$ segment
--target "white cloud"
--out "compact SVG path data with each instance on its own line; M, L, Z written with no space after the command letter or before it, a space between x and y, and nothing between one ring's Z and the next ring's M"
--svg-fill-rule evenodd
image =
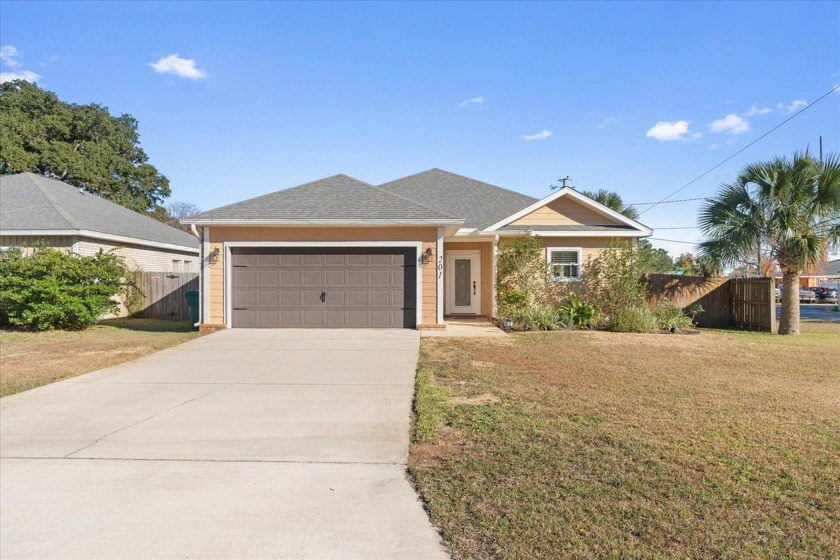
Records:
M15 59L21 54L16 47L9 45L0 46L0 62L1 62L12 68L20 67L20 63Z
M785 105L782 103L777 104L777 109L784 111L789 114L796 112L808 106L809 104L806 100L799 99L793 101L790 105Z
M38 81L41 77L41 76L34 72L27 70L21 70L23 71L7 72L0 72L0 83L3 83L19 79L25 80L34 83Z
M522 135L522 139L529 141L534 140L542 140L546 139L551 136L552 132L547 129L545 129L540 132L532 135Z
M662 121L658 122L646 132L645 137L652 138L662 142L677 141L685 141L689 139L697 139L701 137L701 133L692 133L689 129L690 122L685 120L681 120L676 122Z
M597 127L599 129L603 129L610 125L615 123L618 120L614 117L607 117L602 120Z
M773 113L774 109L767 107L759 107L755 105L751 105L749 109L741 115L745 117L758 116L762 116Z
M732 135L737 135L749 132L750 130L750 126L748 122L735 114L729 114L722 118L717 120L709 124L709 128L712 132L719 133L726 133Z
M181 77L193 80L198 80L207 78L207 72L197 67L194 59L183 58L177 53L163 57L156 61L148 64L155 72L162 74L174 74Z
M479 106L485 103L485 96L478 96L462 101L458 106L462 108L471 105L477 105Z

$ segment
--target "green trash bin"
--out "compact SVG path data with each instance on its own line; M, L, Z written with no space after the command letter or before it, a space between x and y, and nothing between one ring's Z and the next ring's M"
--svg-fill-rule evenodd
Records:
M198 330L199 314L199 291L193 290L185 291L185 298L190 310L190 319L192 330Z

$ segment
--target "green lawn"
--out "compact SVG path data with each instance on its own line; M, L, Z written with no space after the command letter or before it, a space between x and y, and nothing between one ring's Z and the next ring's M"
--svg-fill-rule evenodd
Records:
M82 331L52 331L40 332L0 331L0 397L26 390L130 360L198 337L199 333L190 331L189 323L146 319L123 318L103 321L99 324Z
M456 558L840 558L840 325L804 324L802 337L706 330L696 335L638 335L597 332L568 332L514 335L506 339L423 339L410 471L435 523Z

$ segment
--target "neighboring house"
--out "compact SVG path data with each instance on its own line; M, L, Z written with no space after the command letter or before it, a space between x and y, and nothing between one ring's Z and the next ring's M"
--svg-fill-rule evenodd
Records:
M203 256L201 321L204 329L247 327L375 327L444 328L446 316L495 316L496 257L499 245L528 234L538 235L558 282L585 274L585 263L613 240L648 237L653 231L569 188L562 188L541 200L442 170L434 169L375 187L342 174L201 213L183 221L201 230Z
M800 286L804 288L819 287L817 286L829 285L833 286L840 282L840 259L835 259L824 264L805 271L800 276ZM777 285L783 284L783 279L781 273L777 271L775 281Z
M101 249L121 255L130 269L153 272L199 272L199 243L195 236L172 227L58 180L31 173L0 176L0 248L18 247L29 248L40 245L49 246L83 255L94 255Z

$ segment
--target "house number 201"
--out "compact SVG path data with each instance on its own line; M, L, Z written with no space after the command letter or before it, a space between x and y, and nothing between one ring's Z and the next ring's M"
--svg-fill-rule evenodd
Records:
M442 278L443 270L443 256L438 256L437 269L437 276L438 278Z

